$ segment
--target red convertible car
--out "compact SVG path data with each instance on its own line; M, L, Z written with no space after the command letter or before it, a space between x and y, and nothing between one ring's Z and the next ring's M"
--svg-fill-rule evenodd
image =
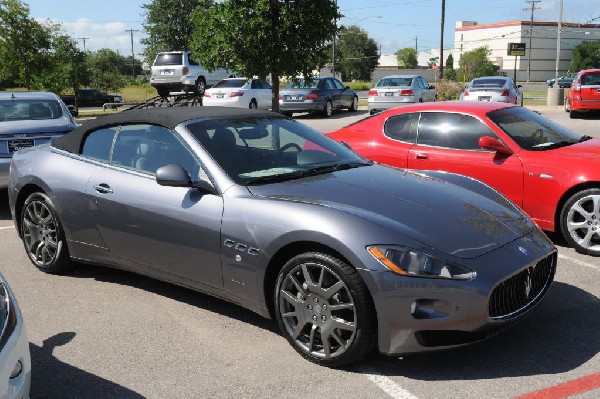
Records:
M437 102L403 106L373 115L336 131L327 133L333 139L344 142L361 155L377 162L403 168L426 170L441 170L470 176L485 182L507 196L531 216L543 230L562 233L567 242L579 252L600 257L600 139L579 135L527 108L494 102Z

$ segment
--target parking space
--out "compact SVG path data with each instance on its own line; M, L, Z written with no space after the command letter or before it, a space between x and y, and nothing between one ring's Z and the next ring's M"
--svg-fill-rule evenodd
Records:
M27 325L32 358L32 398L209 398L287 398L291 397L390 398L552 398L576 395L580 398L600 398L600 259L576 253L557 236L550 236L560 251L555 283L542 303L526 319L499 335L484 342L443 352L395 357L373 355L350 368L337 370L317 366L302 359L279 333L276 323L225 301L131 273L99 267L79 265L65 275L47 275L36 270L27 258L11 219L5 191L0 190L0 269L15 291ZM341 111L326 119L301 114L293 118L322 131L329 131L366 116L366 110L353 114ZM596 119L570 120L562 109L539 109L542 114L579 132L600 137Z

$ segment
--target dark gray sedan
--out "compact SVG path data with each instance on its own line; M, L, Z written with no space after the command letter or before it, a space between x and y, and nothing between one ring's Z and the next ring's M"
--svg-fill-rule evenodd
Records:
M519 320L543 298L552 283L556 265L556 249L530 218L502 195L477 180L443 172L415 172L374 164L303 124L271 112L214 107L184 107L128 111L94 120L45 146L22 150L14 155L10 178L9 202L14 221L31 262L44 273L59 273L76 261L121 268L215 295L277 320L284 336L305 359L333 368L356 361L374 349L390 355L447 348L485 339Z
M337 79L332 77L323 77L325 78L303 79L290 82L284 89L280 91L279 100L279 107L281 112L287 116L292 116L293 113L304 112L322 114L327 117L331 116L334 110L346 109L351 112L358 111L358 96L356 92L345 85Z
M66 106L56 94L47 92L34 92L17 91L13 92L0 92L0 189L7 187L10 160L14 152L26 147L47 143L54 137L60 136L72 130L77 126Z

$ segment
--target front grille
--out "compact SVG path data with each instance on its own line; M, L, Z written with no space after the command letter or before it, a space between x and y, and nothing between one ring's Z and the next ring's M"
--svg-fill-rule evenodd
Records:
M556 265L556 252L537 262L536 266L531 266L499 284L492 293L489 304L489 314L491 318L499 319L516 316L531 307L541 299L548 289L553 279Z

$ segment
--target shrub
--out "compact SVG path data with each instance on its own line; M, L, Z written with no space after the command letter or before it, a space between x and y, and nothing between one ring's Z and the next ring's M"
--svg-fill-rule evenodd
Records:
M436 90L437 94L437 98L439 101L458 100L459 96L463 89L463 86L459 83L446 79L442 79L437 83Z

